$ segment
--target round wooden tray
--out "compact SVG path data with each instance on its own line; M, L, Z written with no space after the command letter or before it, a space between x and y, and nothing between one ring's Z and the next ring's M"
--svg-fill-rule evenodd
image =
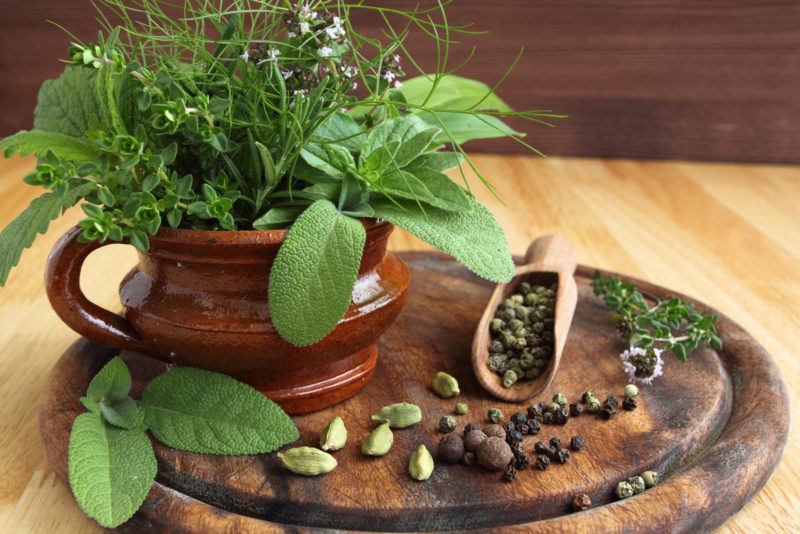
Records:
M430 481L416 483L405 474L409 455L422 442L432 450L442 435L435 430L439 415L451 413L457 400L469 403L470 414L459 418L460 426L473 421L483 425L487 408L497 406L508 415L526 406L497 402L482 391L472 374L469 358L473 331L492 288L449 259L435 253L409 253L401 255L413 271L408 303L397 322L381 339L377 372L361 394L325 411L294 418L302 436L298 444L317 445L319 431L335 414L344 417L350 435L348 446L336 454L340 467L326 476L308 479L282 471L274 455L227 457L184 453L156 444L159 476L142 508L123 528L133 531L166 532L258 532L303 527L354 530L410 531L488 529L553 532L586 530L694 532L714 527L736 512L762 487L778 463L788 435L788 395L777 368L763 348L735 323L722 315L717 325L725 346L720 355L706 348L696 351L685 365L670 355L665 360L665 375L643 391L637 411L622 411L609 422L593 416L572 417L566 426L545 425L539 436L526 438L526 449L537 440L583 434L588 445L565 465L553 465L548 471L522 470L514 483L503 483L499 474L460 465L438 465ZM589 287L592 270L581 266L576 274L580 298L558 376L546 395L562 391L572 400L591 388L603 399L609 392L620 398L626 380L617 355L625 348L608 312ZM58 360L40 409L40 430L47 457L64 481L70 425L82 409L78 401L92 377L115 351L81 339ZM388 403L410 401L422 406L423 423L395 433L394 447L385 458L365 458L358 445L371 428L369 416ZM662 484L625 501L613 501L615 482L649 469L665 473ZM134 397L153 378L165 370L163 364L134 353L122 353L134 377ZM444 401L427 389L433 374L441 369L458 377L463 395ZM589 493L595 508L572 514L568 505L574 493ZM649 283L634 281L647 294L661 298L674 293Z

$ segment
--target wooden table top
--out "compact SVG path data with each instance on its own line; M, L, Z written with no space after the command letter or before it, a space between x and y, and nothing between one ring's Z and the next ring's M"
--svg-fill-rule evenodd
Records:
M795 354L800 341L798 318L800 307L800 167L721 164L518 157L483 155L474 158L479 170L496 185L505 207L473 179L475 194L488 205L506 231L513 252L521 254L532 239L544 233L561 232L575 244L580 262L646 279L706 301L744 326L775 358L789 389L795 415L800 407L800 361ZM82 216L77 208L58 221L26 252L0 295L0 532L88 533L102 530L79 510L70 493L48 467L39 444L36 415L38 398L56 358L78 337L49 308L42 282L44 261L55 240ZM764 489L740 512L719 529L726 532L793 531L800 529L800 441L794 424L782 463ZM137 260L131 246L104 247L87 260L82 281L88 296L101 305L118 309L117 282ZM5 226L39 191L23 184L20 178L34 166L31 158L0 159L0 226ZM399 230L389 244L395 250L431 248Z

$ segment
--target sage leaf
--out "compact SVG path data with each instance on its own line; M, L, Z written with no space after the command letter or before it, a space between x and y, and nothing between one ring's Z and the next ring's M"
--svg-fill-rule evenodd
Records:
M151 442L142 428L127 430L105 425L100 414L90 412L79 415L73 424L68 448L68 468L70 485L77 502L83 511L103 526L109 528L117 527L129 519L143 503L155 478L157 465Z
M405 170L412 172L416 169L424 169L441 172L459 166L463 158L462 154L457 152L428 152L421 155L408 164Z
M373 152L383 147L392 147L391 155L394 160L394 167L401 168L425 151L429 147L432 140L438 133L438 126L427 123L419 117L411 115L385 121L372 128L362 147L361 158L367 158Z
M90 383L87 390L87 397L93 401L98 402L105 398L114 401L120 401L126 399L130 390L132 383L131 375L127 367L118 355L109 361L93 378Z
M355 163L353 157L347 149L334 145L330 145L320 146L309 142L301 151L301 156L306 163L332 177L338 179L343 179L349 167L354 167Z
M269 281L269 302L273 325L281 336L291 343L301 346L316 343L332 330L348 309L359 267L366 236L364 228L360 221L338 213L335 206L328 200L318 200L303 212L290 228L273 264Z
M283 228L289 225L305 209L301 206L286 206L284 207L275 207L270 209L262 216L256 220L253 224L254 229L261 230L265 230Z
M127 397L118 401L112 401L105 399L101 400L97 406L105 421L114 426L126 429L131 429L140 426L144 417L143 410L139 409L138 405L134 399Z
M317 128L312 137L313 141L320 144L330 143L334 143L343 147L353 152L357 152L360 148L365 136L363 130L352 117L346 114L338 112L334 112L324 123Z
M432 207L421 212L411 200L395 200L396 204L387 200L374 201L372 205L374 210L374 217L386 219L392 223L403 228L419 238L440 250L453 256L474 273L493 282L503 283L509 281L514 273L514 267L506 239L502 230L490 212L473 198L468 196L469 210L462 212L450 212Z
M457 184L447 176L439 172L426 169L416 169L413 173L403 170L396 172L390 173L381 178L381 186L386 189L386 194L392 197L396 196L425 203L449 211L467 211L471 209L471 205L468 200L468 194Z
M183 367L170 370L154 379L145 389L142 396L143 405L147 413L149 429L156 439L168 446L185 451L212 454L236 455L268 453L299 438L298 431L290 419L279 406L251 387L225 375L195 368Z
M462 144L472 140L508 137L510 136L525 137L524 133L516 131L494 115L451 112L438 112L434 115L426 112L419 115L422 120L433 126L437 126L443 131L434 139L434 143L453 143Z
M59 133L35 130L31 131L21 131L0 141L0 151L6 158L14 154L24 155L33 154L40 157L44 156L48 151L60 159L76 163L92 162L97 158L99 153L93 145L83 140Z

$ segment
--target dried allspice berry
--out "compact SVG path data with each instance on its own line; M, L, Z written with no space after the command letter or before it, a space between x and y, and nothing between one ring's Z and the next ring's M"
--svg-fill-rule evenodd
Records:
M440 460L449 463L458 463L464 455L465 451L464 441L460 436L454 433L449 433L440 442L437 448L437 455Z
M479 430L472 430L464 436L464 447L466 451L474 453L477 449L480 444L483 440L487 439L487 435L483 431Z
M480 430L480 426L474 423L469 423L464 427L463 434L465 435L470 432L474 430Z
M503 470L514 458L511 448L506 442L495 436L489 437L480 444L477 450L477 458L480 465L487 469L498 471Z
M507 434L505 430L502 425L496 424L492 424L485 427L483 431L487 437L497 437L501 439L505 439Z
M574 511L581 511L586 510L590 508L592 504L591 499L588 494L581 494L575 495L572 501L572 507Z

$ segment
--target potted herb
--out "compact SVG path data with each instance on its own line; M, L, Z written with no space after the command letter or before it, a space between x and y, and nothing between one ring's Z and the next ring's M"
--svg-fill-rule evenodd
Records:
M206 2L186 2L180 11L173 3L101 0L101 33L96 44L74 43L63 75L42 84L32 130L18 133L0 142L4 154L36 154L39 164L24 182L49 190L30 204L0 235L0 282L4 283L24 248L67 208L79 203L86 217L59 242L48 261L47 288L52 305L65 322L84 336L114 347L142 351L175 363L226 373L250 383L295 413L333 404L360 389L375 367L375 340L401 311L409 273L402 261L385 251L388 236L395 224L456 258L479 276L502 283L512 276L513 266L502 229L468 189L443 173L448 169L471 164L461 145L478 138L509 137L525 144L501 119L515 117L541 122L553 114L511 110L487 85L447 73L447 55L453 35L466 30L448 25L443 4L400 11L362 2L318 1L307 3L233 1L215 8ZM124 318L91 304L79 290L80 264L94 248L119 241L137 247L140 261L120 286ZM406 78L402 64L417 65L403 44L411 31L431 36L439 52L437 72ZM358 32L349 16L356 11L371 12L387 22L383 42Z

